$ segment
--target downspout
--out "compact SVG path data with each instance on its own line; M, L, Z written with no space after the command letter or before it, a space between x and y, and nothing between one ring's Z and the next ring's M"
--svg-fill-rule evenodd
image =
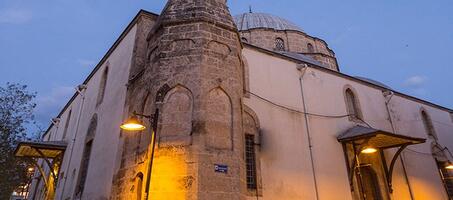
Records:
M70 153L68 162L64 179L62 191L60 195L60 200L62 200L64 196L66 181L67 183L67 177L69 173L70 163L71 165L72 156L75 144L77 137L78 130L80 122L80 120L83 109L85 98L85 92L87 88L87 86L83 84L76 87L77 94L78 93L82 98L82 99L76 125L76 129L74 135L72 139L72 143Z
M396 130L395 125L392 118L391 111L389 107L390 102L394 94L392 91L384 91L383 94L385 98L385 102L386 108L388 115L389 122L390 122L393 133L396 133ZM415 200L413 193L412 187L411 187L407 171L404 161L403 156L404 156L404 152L403 151L399 158L402 164L403 171L406 183L407 183L408 189L410 194L411 200Z
M303 86L303 76L304 76L308 66L307 64L302 64L304 65L299 65L297 66L297 70L301 73L299 78L300 84L301 94L301 98L303 106L305 124L307 136L307 141L308 139L310 158L312 171L316 197L316 200L319 200L319 194L317 182L316 172L314 163L313 150L313 146L311 138L310 130L309 126L307 109L305 101Z

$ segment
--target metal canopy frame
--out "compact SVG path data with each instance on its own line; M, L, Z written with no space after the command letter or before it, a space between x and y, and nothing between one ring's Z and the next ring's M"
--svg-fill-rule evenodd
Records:
M403 151L407 146L412 145L424 143L427 139L406 136L366 127L360 126L355 126L342 134L336 139L343 144L343 148L345 152L345 157L348 169L349 179L351 190L353 190L353 186L354 170L360 165L359 160L359 156L361 152L361 147L371 146L379 150L380 153L388 187L390 193L393 193L392 178L394 168L397 159ZM392 157L390 165L387 165L385 157L383 150L391 148L398 148L397 152ZM349 159L347 151L347 144L351 144L353 148L353 162L351 166L349 163Z
M62 155L63 156L67 146L67 143L62 141L58 141L54 142L20 142L17 146L15 150L15 157L19 157L38 158L43 159L49 168L50 174L56 182L58 178L56 173L52 170L57 161L61 160ZM46 185L46 188L48 188L49 184L44 170L37 160L33 159L33 163L40 173L44 180L44 184ZM52 163L50 160L48 159L52 159Z

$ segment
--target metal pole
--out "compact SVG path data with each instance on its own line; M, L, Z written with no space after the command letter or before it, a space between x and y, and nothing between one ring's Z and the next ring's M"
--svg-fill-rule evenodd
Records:
M145 200L148 200L149 198L149 193L151 180L152 168L153 161L155 148L156 143L157 129L158 122L159 118L159 109L156 108L155 112L153 117L150 117L150 121L152 124L152 146L150 160L148 166L147 178L145 192Z
M304 95L303 82L303 77L307 68L305 67L302 72L302 69L300 70L301 74L299 78L300 84L301 93L301 97L304 113L304 118L307 136L308 143L309 147L309 151L311 164L313 178L315 194L317 200L319 199L319 195L317 179L315 165L314 161L313 148L312 140L310 132L309 123L308 119L306 103Z

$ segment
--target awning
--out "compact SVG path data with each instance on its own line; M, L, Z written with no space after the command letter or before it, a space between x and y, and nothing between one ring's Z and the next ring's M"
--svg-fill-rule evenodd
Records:
M61 155L65 150L67 146L67 143L62 141L52 141L50 142L20 142L16 148L15 152L15 156L20 157L45 158L48 158L53 159Z
M383 154L381 157L388 186L390 193L394 192L393 191L392 184L392 177L394 166L398 157L407 146L417 144L424 143L427 139L421 138L411 137L388 132L368 127L358 125L351 128L337 137L338 141L344 144L351 144L355 147L356 146L360 147L354 150L354 157L352 167L348 161L349 173L349 179L352 189L354 170L358 161L358 156L362 147L371 147L383 150L390 148L399 148L394 154L391 160L390 166L387 166L386 161ZM345 154L347 160L348 160L346 152Z
M417 144L424 143L427 139L406 136L392 133L358 125L353 127L342 134L337 138L339 142L346 143L350 142L361 141L361 140L366 141L366 145L368 145L377 148L383 149L399 147L399 146Z

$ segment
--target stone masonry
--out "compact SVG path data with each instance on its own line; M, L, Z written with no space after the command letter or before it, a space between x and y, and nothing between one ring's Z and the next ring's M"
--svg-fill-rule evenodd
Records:
M238 33L224 0L169 0L163 11L149 32L147 43L146 48L146 62L137 62L131 66L131 80L128 86L126 109L130 113L137 111L148 115L159 109L160 113L152 171L150 193L151 199L245 199L246 191L243 143L244 138L242 125L243 69L241 57L241 46ZM148 129L142 132L122 134L123 146L118 171L113 180L112 199L135 199L138 188L135 184L137 180L148 176L146 167L150 161L151 136ZM216 165L228 166L227 172L223 173L214 171ZM144 49L135 49L137 55Z
M339 71L337 61L334 52L328 46L326 42L321 39L311 36L303 32L298 31L294 30L276 30L268 28L255 28L248 30L240 31L241 38L245 39L247 43L263 48L271 50L275 50L275 42L276 38L281 38L285 43L285 51L299 53L309 56L327 66L332 70ZM311 44L312 49L307 48Z

